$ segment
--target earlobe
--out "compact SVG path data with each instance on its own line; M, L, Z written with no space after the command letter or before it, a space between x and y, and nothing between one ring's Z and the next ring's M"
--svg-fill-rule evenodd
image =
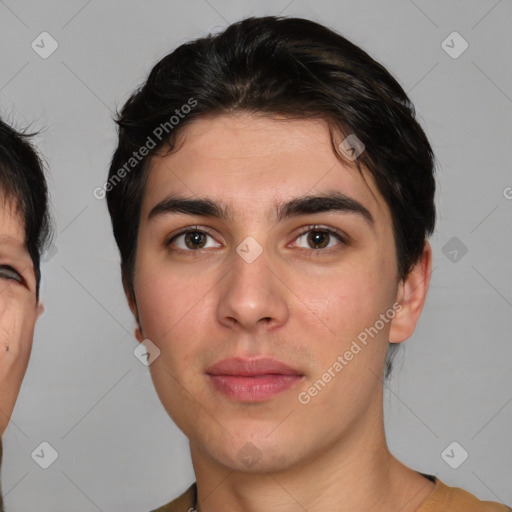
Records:
M135 329L134 328L134 333L136 340L140 343L142 343L143 342L145 338L142 332L142 329L139 323Z
M410 337L413 333L423 308L425 301L430 281L432 261L432 251L429 243L426 239L424 246L423 252L420 258L413 267L409 273L399 284L396 301L402 306L397 312L391 323L389 338L390 343L399 343L404 341Z
M130 306L131 311L134 315L135 319L137 325L134 330L134 335L136 339L140 344L145 338L142 331L142 327L140 323L137 306L136 307L136 302L133 302Z
M38 302L37 306L36 307L36 319L40 317L40 316L44 311L45 310L44 306L42 302Z
M127 284L123 278L123 286L125 294L129 307L131 311L134 316L137 325L134 330L134 336L140 344L145 338L142 332L142 328L140 324L138 309L136 301L134 292Z

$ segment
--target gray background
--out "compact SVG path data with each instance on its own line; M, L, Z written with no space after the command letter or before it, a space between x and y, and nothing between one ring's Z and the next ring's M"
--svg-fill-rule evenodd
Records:
M512 342L512 198L511 148L512 78L509 59L512 47L512 1L344 1L266 0L261 2L226 0L148 1L49 1L7 0L0 2L0 110L5 119L44 130L36 140L48 163L56 229L55 248L43 266L42 298L47 309L37 325L31 361L4 443L3 490L8 511L145 511L170 500L194 481L185 438L168 417L154 392L148 369L134 357L133 321L122 292L117 253L104 200L94 199L93 189L103 184L116 139L112 115L160 58L180 44L249 15L279 14L306 17L329 25L362 47L391 70L410 95L439 160L437 203L440 217L433 240L434 272L425 310L414 337L403 344L385 399L386 428L391 451L411 468L437 475L448 484L464 487L481 498L512 503ZM45 471L36 464L30 454L44 440L57 450L59 458ZM42 31L48 31L60 46L48 59L42 59L30 46ZM440 455L452 441L457 441L470 455L458 469L452 469ZM470 46L455 60L440 45L452 31L458 31ZM469 250L461 258L461 243Z

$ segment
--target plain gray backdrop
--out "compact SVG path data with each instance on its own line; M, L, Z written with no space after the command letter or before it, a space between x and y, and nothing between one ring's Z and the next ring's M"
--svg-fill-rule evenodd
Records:
M355 42L388 68L409 94L438 159L437 228L433 237L434 269L426 306L414 336L403 344L385 394L386 428L390 450L409 467L436 475L448 485L461 486L481 498L512 504L512 339L512 180L511 163L512 75L510 65L512 4L510 0L452 1L391 0L387 1L282 0L246 1L225 0L147 1L50 1L6 0L0 2L0 112L5 120L42 131L35 141L47 160L55 226L54 246L43 262L42 299L47 309L37 324L32 356L11 423L4 438L3 491L8 512L148 511L178 495L194 480L186 439L167 416L153 388L148 369L135 358L134 324L122 291L118 257L104 200L95 199L93 190L104 183L117 138L112 114L145 79L154 64L181 43L220 29L246 16L274 14L304 17L323 23ZM59 455L48 469L42 469L31 455L44 442L48 442ZM469 457L455 469L448 465L463 459L466 451Z

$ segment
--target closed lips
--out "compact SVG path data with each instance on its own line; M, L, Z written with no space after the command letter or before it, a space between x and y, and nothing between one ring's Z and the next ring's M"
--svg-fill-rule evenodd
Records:
M222 360L207 368L206 373L210 375L226 375L252 377L267 375L295 375L302 376L301 372L275 359L269 358L252 359L232 358Z

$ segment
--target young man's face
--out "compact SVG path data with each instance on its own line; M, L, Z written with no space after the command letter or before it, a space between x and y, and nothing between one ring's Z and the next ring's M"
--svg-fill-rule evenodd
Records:
M19 215L11 202L7 201L0 194L0 436L4 433L15 404L28 363L31 350L35 323L43 309L36 299L36 279L31 258L25 246L25 236L24 227Z
M150 367L156 390L166 410L191 441L192 455L200 453L229 468L245 471L267 471L287 468L325 450L343 446L344 439L370 436L380 428L382 373L389 340L399 343L411 334L421 309L428 280L429 250L405 283L399 280L390 211L368 172L343 165L333 152L327 124L319 120L281 120L239 114L201 119L183 129L184 142L174 154L153 158L141 210L134 284L140 327L136 338L150 340L162 351ZM176 211L164 203L168 198L207 199L226 210L226 219ZM337 195L349 201L330 202L334 209L312 213L310 207L286 208L288 202L309 196ZM270 357L287 365L292 371L247 365L226 364L224 368L212 368L217 362L232 358L248 361Z

